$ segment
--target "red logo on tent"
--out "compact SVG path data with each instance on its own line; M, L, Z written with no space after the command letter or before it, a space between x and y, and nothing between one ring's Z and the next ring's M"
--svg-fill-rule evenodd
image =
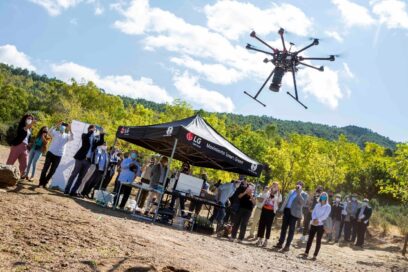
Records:
M194 138L194 134L190 132L186 134L186 138L188 141L192 141Z

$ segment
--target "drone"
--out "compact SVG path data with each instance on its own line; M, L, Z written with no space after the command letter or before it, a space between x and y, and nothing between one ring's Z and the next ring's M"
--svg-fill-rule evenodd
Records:
M291 52L292 47L295 43L290 43L290 48L287 50L284 37L285 30L281 27L278 32L280 36L283 46L283 50L281 50L274 48L257 36L255 30L250 33L251 37L256 39L267 47L273 51L271 52L255 48L250 44L246 44L246 49L263 53L273 57L270 59L266 58L262 61L265 63L271 62L275 67L269 75L254 97L244 90L244 93L265 107L267 106L257 99L259 95L269 80L272 79L269 89L274 92L279 92L282 82L283 77L287 71L292 73L295 94L288 92L286 93L290 96L306 109L308 108L299 99L295 73L299 70L298 66L300 65L323 72L324 68L323 66L317 67L304 62L302 61L311 60L316 60L335 61L336 55L329 55L329 57L301 57L299 54L313 46L317 46L319 43L319 39L313 38L312 43L297 51Z

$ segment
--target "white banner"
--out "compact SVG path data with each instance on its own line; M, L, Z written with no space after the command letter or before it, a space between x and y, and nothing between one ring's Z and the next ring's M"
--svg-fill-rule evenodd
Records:
M64 190L75 164L75 159L73 158L75 154L79 149L81 147L82 141L81 137L83 133L86 133L88 128L89 124L74 120L73 120L71 124L71 129L74 135L74 140L67 143L65 148L65 152L57 169L52 179L51 187L57 187L61 190Z

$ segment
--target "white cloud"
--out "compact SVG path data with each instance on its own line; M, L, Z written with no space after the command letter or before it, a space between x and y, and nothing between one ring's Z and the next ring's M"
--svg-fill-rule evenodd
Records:
M198 73L204 75L206 79L210 82L217 84L228 84L236 82L243 77L241 73L235 69L225 67L224 65L218 64L204 64L187 56L180 57L182 58L174 57L169 60L174 63L185 67L197 72Z
M264 35L277 32L280 27L283 27L287 30L293 33L304 36L308 34L312 27L312 23L302 10L290 4L272 4L270 8L261 9L250 3L244 3L236 1L218 1L213 5L206 5L204 11L207 17L207 24L210 29L214 31L222 34L228 38L236 40L243 34L248 35L252 30L256 30L259 34Z
M332 38L341 43L344 41L343 38L338 32L334 31L325 31L325 33L328 37Z
M30 62L30 58L25 54L22 52L18 51L16 47L14 45L6 44L2 46L0 46L0 63L6 63L4 64L12 65L18 67L25 68L29 70L35 71L36 67Z
M344 70L347 76L348 77L352 79L355 77L353 73L351 71L351 69L350 69L348 64L344 62L343 63Z
M408 19L407 6L405 2L397 0L383 0L379 1L371 1L372 6L372 10L374 14L376 14L379 18L380 23L385 24L389 28L401 28L408 29Z
M200 106L204 109L209 111L224 112L233 112L234 108L234 105L231 98L227 97L216 91L206 89L200 86L198 82L198 78L191 76L186 72L181 75L174 75L173 79L175 87L181 94L183 99L187 100Z
M45 8L49 14L49 15L54 16L60 15L62 11L75 6L81 2L83 1L81 0L29 0L32 2Z
M330 108L335 109L338 107L339 101L345 96L339 86L339 79L338 72L334 71L329 68L325 67L325 72L320 72L313 69L306 69L298 71L298 90L303 90L306 94L310 94L316 97L320 102L329 106Z
M341 14L342 18L345 23L347 27L360 26L369 26L375 23L375 21L370 14L369 10L365 7L357 4L348 0L332 0L332 2L339 10Z
M103 77L98 74L96 70L70 62L59 64L55 64L51 65L51 69L56 76L69 83L72 78L80 82L85 81L92 81L99 87L112 94L126 96L134 98L142 98L161 103L164 102L170 102L173 100L164 89L154 84L154 82L149 78L142 77L138 80L133 79L131 75L120 75L122 76L111 75Z

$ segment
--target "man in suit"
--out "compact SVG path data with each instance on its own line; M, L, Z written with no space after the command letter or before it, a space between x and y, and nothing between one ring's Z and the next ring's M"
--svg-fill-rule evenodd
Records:
M82 134L82 144L80 148L77 152L74 157L75 161L75 165L64 191L65 194L69 194L71 196L78 196L77 191L82 182L82 180L89 168L91 164L94 157L94 153L97 147L102 145L104 142L104 134L102 129L100 132L99 138L95 136L96 126L91 124L88 128L88 132ZM77 180L73 186L73 182L77 176Z
M372 209L368 204L368 199L364 199L362 205L361 203L361 207L358 208L356 215L357 215L357 237L356 246L360 247L362 248L364 244L365 235L367 228L369 224L369 220L372 214Z
M286 243L284 248L281 250L284 252L290 251L290 245L293 239L296 227L296 223L302 216L302 212L304 205L306 205L308 198L307 193L302 190L303 186L304 185L302 181L298 181L295 189L291 190L287 196L281 208L281 212L283 212L283 218L280 236L278 244L273 247L277 249L281 249L286 239ZM286 237L287 230L289 227L289 232L287 238Z

